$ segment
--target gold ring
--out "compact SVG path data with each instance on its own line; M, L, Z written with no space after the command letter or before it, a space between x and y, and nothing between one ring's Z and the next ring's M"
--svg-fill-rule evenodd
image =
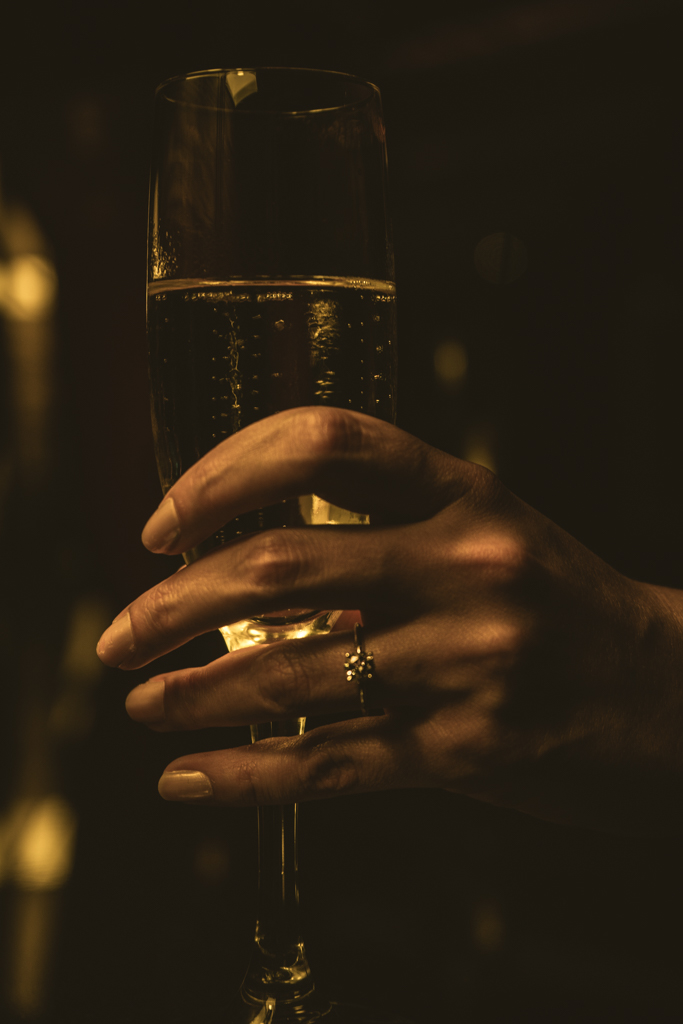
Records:
M371 713L366 703L364 684L374 678L374 655L370 652L366 652L363 648L363 626L357 622L354 627L354 652L345 652L345 660L346 677L348 682L354 682L357 686L362 715L367 715Z

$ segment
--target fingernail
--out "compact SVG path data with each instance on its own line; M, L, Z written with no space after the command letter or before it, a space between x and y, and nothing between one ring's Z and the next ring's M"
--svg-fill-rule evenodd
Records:
M180 526L173 498L166 498L146 524L141 535L142 542L150 551L161 552L170 547L180 534Z
M207 775L198 771L189 771L177 770L164 773L159 781L158 790L162 798L169 801L191 801L207 799L213 797L213 790L211 782Z
M165 717L164 699L165 691L165 679L153 679L136 687L128 695L126 702L126 710L129 716L135 721L147 724L151 724L163 722Z
M118 621L122 618L129 612L130 604L125 607L122 611L118 613L112 621L113 624Z
M131 626L130 614L126 612L125 616L115 621L102 635L96 649L98 657L107 665L111 667L119 667L136 651Z

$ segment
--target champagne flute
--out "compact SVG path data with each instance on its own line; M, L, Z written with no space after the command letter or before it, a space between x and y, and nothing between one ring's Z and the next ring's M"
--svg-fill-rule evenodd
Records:
M256 420L295 406L322 405L354 410L394 421L396 361L394 273L386 194L386 150L379 91L356 77L333 72L280 68L244 68L200 72L171 79L157 88L149 227L148 326L154 439L163 493L209 449ZM258 919L251 963L241 989L242 1002L227 1022L375 1020L319 999L299 929L296 866L296 807L259 807L259 880ZM184 557L189 563L216 547L263 529L367 523L367 515L336 507L312 494L240 515ZM220 630L229 649L330 631L340 610L291 608L226 625ZM301 733L306 722L258 723L252 727L252 740Z

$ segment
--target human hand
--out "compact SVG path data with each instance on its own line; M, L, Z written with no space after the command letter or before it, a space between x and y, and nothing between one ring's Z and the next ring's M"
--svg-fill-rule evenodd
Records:
M322 527L266 531L217 550L135 599L104 635L97 650L105 664L132 670L220 625L288 606L350 609L332 634L238 650L204 666L156 676L130 693L127 704L131 717L163 731L286 720L311 715L350 716L299 737L263 740L251 746L185 756L169 765L159 785L164 797L231 804L282 803L395 787L440 787L558 821L628 831L662 822L680 777L680 710L671 645L681 644L676 618L680 595L629 581L512 494L488 471L440 452L380 420L331 408L293 409L251 425L214 448L174 485L142 533L150 550L172 554L192 548L239 513L312 492L342 507L371 514L371 527ZM358 693L343 669L352 626L361 616L377 672L365 688L369 704L385 709L378 717L359 717Z

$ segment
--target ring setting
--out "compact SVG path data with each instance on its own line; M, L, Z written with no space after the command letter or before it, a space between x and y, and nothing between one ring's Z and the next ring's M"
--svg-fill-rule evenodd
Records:
M366 703L364 684L374 678L374 657L372 652L366 652L363 648L363 626L358 622L354 626L354 641L355 651L346 651L344 665L347 681L356 683L362 714L366 716L370 713Z

